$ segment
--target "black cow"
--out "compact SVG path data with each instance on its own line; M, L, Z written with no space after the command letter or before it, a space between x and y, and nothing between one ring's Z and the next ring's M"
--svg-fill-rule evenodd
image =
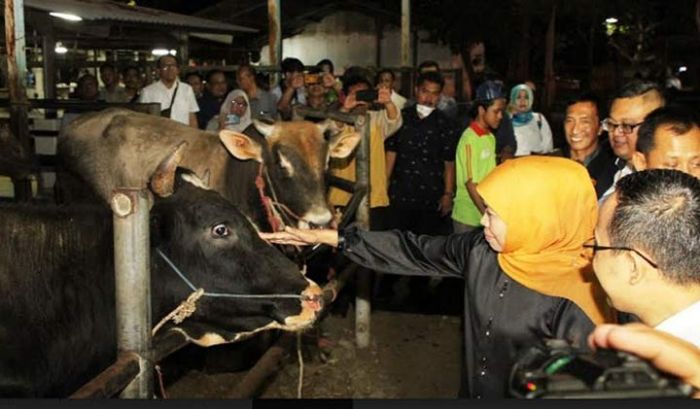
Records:
M0 305L0 396L60 397L70 394L114 361L116 352L114 283L111 214L105 208L2 205L0 209ZM193 284L210 292L245 294L296 294L299 299L241 299L202 297L197 303L196 312L175 328L171 323L169 329L180 331L194 343L205 346L235 341L250 333L271 328L298 330L312 324L319 309L319 287L301 275L296 266L275 249L260 239L254 228L236 208L214 191L203 189L192 174L173 176L173 161L168 159L152 180L153 190L164 197L156 197L152 212L151 241L180 268ZM163 260L151 252L152 315L154 324L186 298L192 291Z

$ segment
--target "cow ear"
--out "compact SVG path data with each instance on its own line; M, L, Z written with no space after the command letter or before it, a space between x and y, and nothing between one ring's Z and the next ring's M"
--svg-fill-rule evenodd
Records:
M275 125L274 123L270 124L261 121L254 118L253 123L255 127L258 131L259 132L267 138L271 136L273 132Z
M228 151L235 157L241 160L248 160L252 159L262 163L262 147L256 142L246 135L244 134L228 130L222 130L219 134L219 138L225 146Z
M360 141L361 137L360 133L349 127L333 136L329 142L329 157L341 159L348 157L354 150Z
M174 191L176 170L182 159L184 149L188 143L183 141L176 147L174 151L161 162L152 176L150 182L151 190L159 196L162 197L169 197Z

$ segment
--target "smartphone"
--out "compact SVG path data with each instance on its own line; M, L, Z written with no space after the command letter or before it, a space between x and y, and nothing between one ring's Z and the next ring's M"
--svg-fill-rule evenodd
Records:
M304 75L304 79L305 85L310 85L317 84L321 82L321 78L320 74L314 73L305 73Z
M356 101L372 102L376 101L378 98L378 91L373 89L369 89L367 90L363 90L357 91L356 96Z

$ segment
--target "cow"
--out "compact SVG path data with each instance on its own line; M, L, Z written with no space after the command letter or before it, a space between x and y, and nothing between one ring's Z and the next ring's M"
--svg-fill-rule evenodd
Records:
M62 397L70 394L113 362L116 354L115 293L112 215L104 206L0 205L0 318L0 397ZM172 269L170 262L195 286L211 293L272 295L287 294L288 298L268 297L249 299L204 296L197 301L195 312L179 324L169 323L159 331L178 331L196 345L209 346L233 342L267 329L300 330L312 325L320 309L321 288L301 274L296 266L276 249L260 239L254 227L239 210L191 173L176 172L177 151L158 165L149 184L154 193L150 232L151 244L159 250L151 252L151 307L154 324L173 310L193 291Z
M114 108L98 112L86 114L75 120L63 130L59 139L59 155L69 169L81 176L90 175L91 182L102 199L108 200L113 188L119 186L144 187L149 176L166 153L183 141L188 142L182 166L193 171L202 179L208 179L211 187L233 203L262 230L270 231L278 218L271 218L262 203L264 195L281 204L279 212L287 215L286 223L294 226L325 225L331 221L332 215L325 197L325 173L330 158L344 158L350 155L360 140L360 135L355 132L337 133L326 140L323 134L333 128L332 122L316 123L303 121L268 124L257 121L245 133L223 130L218 135L188 127L168 119Z

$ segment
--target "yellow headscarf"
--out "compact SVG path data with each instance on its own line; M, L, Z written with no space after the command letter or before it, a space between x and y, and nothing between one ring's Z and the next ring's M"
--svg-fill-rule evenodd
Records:
M582 244L593 237L597 216L597 202L594 187L585 167L569 159L554 157L530 156L507 161L492 172L477 186L477 190L488 206L506 223L506 234L504 247L498 256L499 264L506 274L519 283L540 293L567 298L577 304L595 324L610 321L612 314L606 302L605 294L592 273L589 252L585 252Z

